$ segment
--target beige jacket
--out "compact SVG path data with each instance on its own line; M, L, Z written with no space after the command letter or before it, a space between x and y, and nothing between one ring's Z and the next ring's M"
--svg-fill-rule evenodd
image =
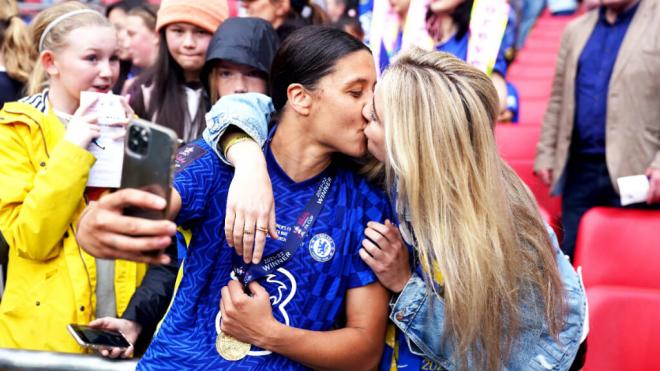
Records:
M660 169L660 0L642 0L623 40L613 71L609 85L606 122L606 162L614 188L618 190L616 179L622 176L643 174L649 166ZM575 83L579 57L598 20L598 11L594 10L572 21L563 33L549 105L545 114L541 136L537 148L534 170L553 169L552 194L561 193L563 187L561 183L568 159L574 122L575 108Z

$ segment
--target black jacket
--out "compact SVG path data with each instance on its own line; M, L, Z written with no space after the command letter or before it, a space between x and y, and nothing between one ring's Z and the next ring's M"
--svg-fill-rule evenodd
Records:
M137 288L130 301L127 308L121 318L139 323L142 327L142 331L135 345L135 350L137 355L143 353L149 345L158 324L165 314L172 298L178 270L179 266L178 259L176 238L173 238L173 243L166 249L165 253L169 256L171 260L170 264L164 265L150 265L147 270L146 274L142 281L141 285Z

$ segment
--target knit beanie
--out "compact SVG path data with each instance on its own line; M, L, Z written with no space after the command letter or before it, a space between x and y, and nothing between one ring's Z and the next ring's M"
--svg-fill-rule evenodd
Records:
M218 27L228 16L228 6L226 0L163 0L158 11L156 29L159 31L166 26L173 23L183 22L191 24L201 28L213 34Z

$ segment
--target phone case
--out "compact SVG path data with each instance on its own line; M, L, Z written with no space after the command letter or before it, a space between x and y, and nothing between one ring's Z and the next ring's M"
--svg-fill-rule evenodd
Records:
M174 158L178 144L176 133L170 129L142 119L133 119L129 124L127 130L121 181L121 188L133 188L147 191L165 198L169 204L172 172L174 165ZM157 211L132 208L126 208L123 214L150 219L165 219L165 211Z
M84 328L88 326L85 326L69 324L67 328L69 332L78 344L83 347L94 349L106 349L110 347L109 345L97 344L87 342L82 339L79 335L77 329L80 328ZM107 331L115 334L113 335L118 335L122 337L126 344L130 344L126 338L120 333L115 331ZM124 347L115 347L123 350L128 348L128 346Z

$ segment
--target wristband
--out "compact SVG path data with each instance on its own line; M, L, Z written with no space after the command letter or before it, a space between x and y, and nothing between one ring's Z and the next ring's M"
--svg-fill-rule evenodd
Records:
M250 136L244 133L238 133L236 134L230 134L229 138L228 138L221 143L223 153L226 159L229 150L231 146L238 143L250 140L253 140Z

